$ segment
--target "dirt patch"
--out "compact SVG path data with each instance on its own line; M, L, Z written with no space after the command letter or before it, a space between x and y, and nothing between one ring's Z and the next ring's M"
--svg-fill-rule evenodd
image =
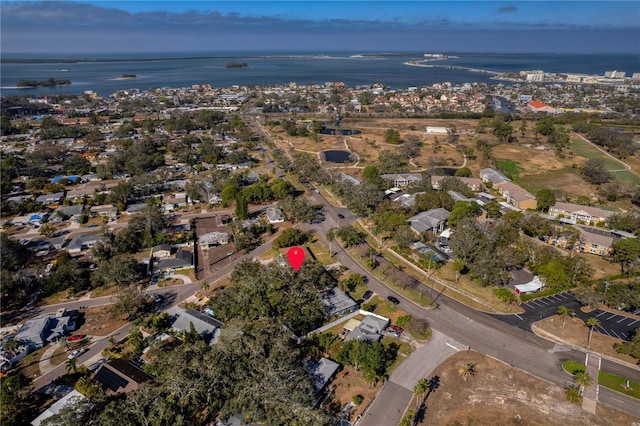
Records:
M625 425L633 424L637 419L623 413L598 405L598 415L589 414L579 406L566 401L563 389L507 365L499 361L471 351L458 353L448 359L435 370L433 376L440 377L440 386L426 399L426 410L421 425L506 425L515 424L530 425ZM468 363L475 363L475 375L465 381L459 374L460 367Z
M555 340L560 340L582 348L587 348L589 329L580 318L570 318L566 320L564 327L562 325L562 319L556 315L534 323L534 328L535 333L551 339L555 336ZM594 331L592 335L590 350L594 352L616 358L634 365L636 364L636 360L628 355L620 354L615 351L613 347L615 343L620 343L624 341Z
M90 307L84 310L84 317L79 328L73 333L78 334L84 334L92 336L105 336L127 324L127 321L119 318L115 319L111 318L110 313L110 306L99 306L97 307Z
M341 406L344 406L352 401L352 398L357 395L361 395L363 399L361 404L351 409L350 414L352 419L363 413L366 408L371 402L383 384L379 383L374 386L363 378L361 374L355 371L353 367L349 366L345 366L340 373L338 373L332 383L332 400Z

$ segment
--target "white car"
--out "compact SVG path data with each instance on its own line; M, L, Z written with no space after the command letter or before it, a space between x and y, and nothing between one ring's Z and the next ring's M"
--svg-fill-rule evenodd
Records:
M68 359L74 359L80 356L83 352L83 350L81 349L77 349L72 352L72 353L68 355Z

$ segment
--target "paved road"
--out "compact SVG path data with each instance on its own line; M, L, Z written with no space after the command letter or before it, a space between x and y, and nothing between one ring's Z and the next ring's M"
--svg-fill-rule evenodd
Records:
M493 316L475 310L447 297L445 290L438 300L438 309L425 310L387 287L367 270L354 260L343 249L336 252L336 258L352 272L359 273L367 277L369 287L383 298L393 295L401 301L400 308L414 317L427 319L433 329L481 353L491 356L517 368L562 387L567 384L567 378L561 366L564 360L569 359L584 361L584 351L551 342L537 336L530 331L512 326ZM320 237L325 240L325 233L338 224L337 210L317 193L314 198L324 204L327 218L323 223L310 227L317 230ZM640 370L629 366L617 364L618 375L625 377L640 374ZM626 406L627 411L640 418L640 404L636 407ZM609 404L610 395L602 393L599 401ZM609 368L609 364L603 361L603 369ZM399 407L392 407L387 403L388 409L395 410Z

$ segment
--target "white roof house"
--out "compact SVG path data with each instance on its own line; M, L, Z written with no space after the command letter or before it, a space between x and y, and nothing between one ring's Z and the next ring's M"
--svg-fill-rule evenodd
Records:
M514 286L517 294L529 294L534 293L538 291L544 287L544 283L540 279L536 274L530 282L523 284Z
M31 426L38 426L46 419L50 417L59 413L65 406L74 404L78 401L84 400L86 398L81 393L76 390L72 390L71 392L64 396L48 408L42 413L38 417L31 421Z

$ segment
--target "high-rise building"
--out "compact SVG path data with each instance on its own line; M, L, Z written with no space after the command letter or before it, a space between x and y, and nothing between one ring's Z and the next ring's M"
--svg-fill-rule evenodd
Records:
M615 70L611 71L607 71L604 76L608 78L619 79L624 79L626 75L626 72L622 72Z

